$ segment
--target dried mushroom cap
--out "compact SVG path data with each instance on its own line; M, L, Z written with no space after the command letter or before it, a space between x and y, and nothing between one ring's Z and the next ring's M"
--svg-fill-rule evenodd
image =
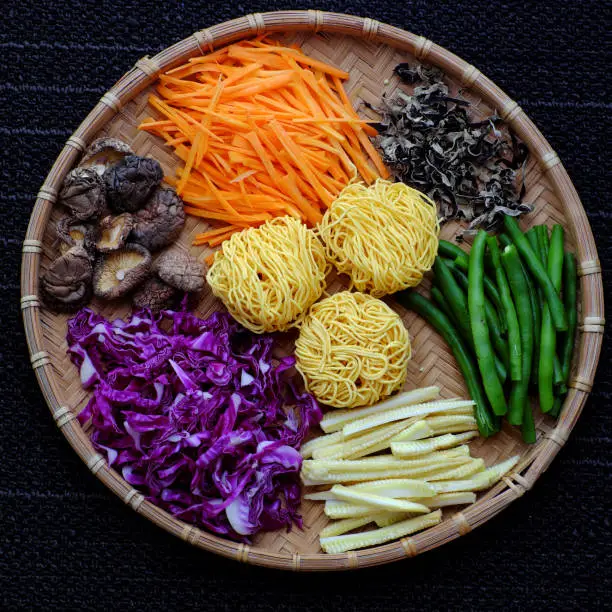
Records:
M170 286L157 277L151 277L135 291L132 301L135 307L143 308L147 308L156 313L163 309L168 309L173 307L179 292L176 288Z
M87 251L81 246L74 246L63 255L54 260L40 279L41 296L46 304L53 310L59 312L74 312L88 303L92 294L92 284L93 268Z
M156 251L174 242L178 237L185 223L185 217L183 201L172 188L158 188L142 209L135 213L135 225L132 232L131 240L143 245L151 251Z
M97 260L94 270L94 294L98 297L108 299L114 299L122 297L141 284L148 277L151 266L151 255L145 248L137 244L127 243L119 250L104 254Z
M140 157L135 155L129 155L107 169L104 175L108 203L111 209L118 213L125 212L134 212L140 208L159 185L163 177L163 172L159 163L151 158Z
M74 217L82 221L97 218L106 205L104 181L94 169L77 167L68 173L64 180L63 186L59 195L60 202L68 208Z
M171 286L186 292L195 292L201 290L204 286L204 276L202 266L196 259L185 253L176 251L163 253L158 259L155 266L155 270L161 279Z
M81 246L85 248L89 254L92 254L95 248L96 228L92 225L82 222L67 215L58 221L56 227L56 234L60 241L59 249L63 256L68 250L75 246Z
M126 143L120 140L109 137L105 137L94 140L86 151L79 165L81 167L87 167L92 169L102 176L108 167L116 163L128 155L133 155L134 153L130 146Z
M133 216L127 212L117 216L107 216L100 222L99 229L99 237L96 243L97 250L103 253L117 250L123 246L127 241L128 236L133 227L134 223Z

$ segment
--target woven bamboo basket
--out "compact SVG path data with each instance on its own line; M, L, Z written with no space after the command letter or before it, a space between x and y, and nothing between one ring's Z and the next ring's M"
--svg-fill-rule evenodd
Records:
M602 276L594 239L578 195L554 150L518 105L473 66L425 38L367 18L316 11L291 11L249 15L202 30L153 56L140 59L102 98L66 143L37 196L22 250L21 305L32 366L57 426L94 475L131 508L169 532L198 547L243 562L296 571L342 570L382 564L419 554L466 534L491 518L531 488L566 441L582 411L593 381L601 347L604 319ZM107 134L127 140L138 154L154 156L168 174L172 174L178 160L157 138L137 130L138 123L152 112L147 103L147 90L160 72L227 43L266 32L303 44L305 52L351 73L346 88L356 108L363 112L362 100L376 105L383 91L391 94L398 84L391 71L398 62L415 59L439 66L481 113L495 110L529 147L530 155L526 174L527 200L536 204L525 224L563 223L570 247L576 250L580 276L579 327L569 392L558 422L541 415L536 419L538 438L536 445L524 445L517 430L507 427L492 439L474 441L472 451L490 464L517 453L522 457L515 470L462 512L447 512L441 525L386 545L347 554L328 555L321 552L317 536L327 521L320 503L303 501L304 530L260 534L251 545L238 544L182 523L149 502L117 474L93 448L87 432L75 419L88 397L81 387L78 374L66 355L66 316L55 315L43 307L38 296L39 275L58 253L53 228L61 213L55 204L64 175L74 166L85 147L95 138ZM420 318L397 307L411 334L414 351L406 388L437 384L443 396L468 396L460 373L444 341ZM189 218L179 243L203 261L209 251L190 247L193 235L204 228L202 223ZM210 294L202 300L197 311L202 317L221 306ZM108 316L122 316L128 309L94 302L93 307ZM443 228L443 237L451 237L458 228L452 224Z

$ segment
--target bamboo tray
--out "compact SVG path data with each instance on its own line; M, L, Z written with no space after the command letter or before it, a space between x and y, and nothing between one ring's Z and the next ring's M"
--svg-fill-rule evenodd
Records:
M136 512L193 545L236 560L281 569L315 571L367 567L417 555L466 534L504 509L507 505L530 489L564 444L581 413L592 385L601 347L604 322L603 286L597 251L584 209L559 157L518 105L476 69L428 39L370 19L316 11L288 11L249 15L199 31L152 57L143 57L101 99L65 145L38 194L23 245L21 303L31 363L57 426L94 475ZM147 103L147 90L162 71L227 43L265 32L275 33L289 41L302 43L305 52L350 72L347 90L359 113L362 100L376 104L384 91L390 94L399 84L391 72L398 62L416 59L442 67L456 88L460 88L480 113L495 110L529 147L530 156L526 174L527 201L535 203L535 210L523 223L563 223L570 247L576 250L580 277L579 328L569 392L558 422L540 415L536 418L538 442L530 447L522 443L518 430L508 427L490 440L476 440L472 445L473 454L484 458L489 465L518 452L522 456L516 470L461 512L446 512L444 521L436 527L389 544L347 554L329 555L320 552L318 534L327 522L320 503L303 501L304 531L261 533L250 546L234 543L181 522L150 503L107 465L105 459L92 448L87 432L75 418L88 399L81 387L78 372L66 355L66 317L45 310L38 297L38 276L58 253L53 229L61 214L55 203L65 174L74 166L87 144L100 135L112 135L128 141L139 155L151 155L161 162L166 174L172 174L177 162L172 152L153 136L137 130L138 123L152 112ZM443 396L468 396L453 357L440 337L416 315L397 307L410 332L414 350L406 388L437 384ZM202 261L209 251L190 246L193 235L205 228L202 223L189 217L179 243ZM129 309L94 302L93 307L108 316L122 316ZM202 317L221 306L210 294L202 300L197 311ZM442 237L451 238L458 227L453 224L444 227Z

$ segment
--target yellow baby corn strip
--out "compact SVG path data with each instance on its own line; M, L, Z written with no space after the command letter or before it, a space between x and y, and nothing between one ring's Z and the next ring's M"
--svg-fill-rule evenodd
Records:
M346 439L353 437L364 431L392 422L418 416L422 416L434 413L451 410L455 408L462 408L466 406L473 406L474 402L471 400L460 400L448 401L444 400L402 407L369 416L349 423L343 426L342 430Z
M383 442L390 439L414 423L415 419L408 419L403 421L391 423L339 444L320 449L316 449L313 453L314 459L340 459L357 454L363 456L377 451L373 449L380 450L389 446L380 446Z
M440 494L422 501L426 502L429 507L435 509L443 507L458 505L470 504L476 502L476 497L475 493L469 492L450 493ZM394 524L411 516L406 513L385 513L374 519L378 527L383 527ZM422 500L414 499L417 503Z
M309 486L327 484L337 484L363 482L371 480L377 480L399 478L424 479L428 476L439 472L446 467L457 467L466 462L461 458L449 459L447 465L433 464L435 465L425 464L410 468L392 469L367 472L349 472L327 473L318 473L312 474L302 471L302 478L304 485Z
M456 433L477 430L477 424L476 420L473 416L465 415L444 415L425 418L425 422L431 429L433 433L430 435L436 435L450 433Z
M427 506L406 500L387 497L370 493L366 491L362 491L340 485L335 485L331 490L339 499L361 505L370 506L379 509L400 512L423 513L428 513L429 509Z
M515 467L521 457L518 455L516 455L500 463L490 467L486 469L484 473L488 475L490 480L490 485L492 485L499 481L505 474Z
M441 520L441 511L438 510L423 516L415 517L387 527L361 533L336 536L335 537L321 538L321 546L324 551L331 554L336 554L380 544L394 540L438 524Z
M359 505L339 500L329 500L325 502L324 508L324 512L328 517L333 519L356 518L360 517L371 516L373 512L372 506L366 505Z
M342 442L343 438L342 431L330 435L320 436L309 441L301 446L300 453L303 458L307 458L311 457L314 450L323 448Z
M397 523L403 520L413 517L414 515L407 513L398 513L386 512L378 517L375 522L378 527L386 527Z
M391 439L390 442L409 441L419 440L433 436L434 432L433 430L426 420L420 420L398 434Z
M346 410L336 410L328 412L323 418L320 424L321 428L327 433L339 430L347 423L359 419L401 406L406 406L424 402L431 400L437 397L439 393L439 388L435 386L423 388L398 394L387 400L369 407Z
M380 456L355 460L308 460L312 463L306 468L313 473L321 471L332 472L356 472L391 469L398 469L402 467L409 467L414 465L407 461L391 455L384 455Z
M433 497L435 494L435 489L428 483L422 480L406 479L392 479L388 480L364 482L348 487L350 490L363 491L386 497L411 499ZM428 504L420 499L418 503Z
M365 517L349 518L335 521L327 525L320 533L320 537L331 537L341 535L375 521L378 515L373 514Z
M518 455L489 468L475 475L470 480L457 480L433 482L432 485L438 493L445 493L459 491L476 491L488 488L498 481L518 463L520 457Z
M410 469L425 466L452 467L472 461L471 456L463 451L450 453L456 449L450 449L446 451L440 451L416 456L405 459L390 455L383 455L355 460L303 460L302 465L302 472L309 476L314 476L337 472L363 472Z
M304 494L304 499L308 500L317 501L337 500L338 498L329 490L324 490L326 491L321 491L309 493Z
M431 475L426 478L429 481L458 480L470 477L479 472L483 471L485 467L484 460L482 459L473 459L471 462L455 468L439 472Z
M468 432L460 434L447 434L428 439L409 442L392 442L391 447L392 453L401 458L421 456L432 452L439 449L448 448L458 445L477 436L478 432Z
M474 416L474 408L469 406L458 408L448 411L444 411L436 414L442 416L456 415L467 416Z

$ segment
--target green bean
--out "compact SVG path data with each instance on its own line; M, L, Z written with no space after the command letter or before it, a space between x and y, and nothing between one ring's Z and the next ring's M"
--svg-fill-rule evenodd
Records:
M494 414L503 416L507 411L507 406L503 391L502 385L495 370L494 354L489 331L485 316L484 273L484 256L486 245L487 234L484 230L480 230L475 239L470 253L468 279L469 283L468 294L468 306L475 351L486 394L491 404Z
M554 418L558 418L560 414L563 404L563 399L560 397L555 397L553 407L549 414Z
M538 385L540 403L540 407L543 413L549 413L553 408L554 401L553 384L554 360L556 353L556 333L552 319L552 309L545 305L543 312L540 347L540 355ZM548 258L548 274L556 291L560 290L561 286L563 263L563 242L564 234L563 227L558 224L553 227Z
M543 265L547 266L548 262L550 243L547 225L539 225L533 227L534 232ZM567 392L567 388L565 387L561 363L555 351L553 366L553 384L556 389L557 387L557 393L563 393ZM561 286L557 287L560 291Z
M498 235L498 238L500 242L503 247L509 246L513 243L512 242L510 238L507 234L503 233L502 233Z
M525 270L527 276L527 280L532 292L532 306L534 318L533 330L534 338L534 352L532 361L531 384L537 386L540 348L541 322L541 309L544 302L544 298L540 287L535 287L529 273ZM534 252L539 256L539 247L535 227L531 227L525 234Z
M436 304L456 327L457 322L450 308L448 303L445 299L440 289L436 286L432 286L431 291L431 296L433 300Z
M575 339L575 333L577 322L577 313L576 309L577 293L577 282L576 261L573 254L567 252L564 254L563 269L563 290L564 302L568 319L568 328L563 338L563 344L561 354L562 373L565 384L567 385L569 378L573 351Z
M522 424L521 431L523 440L525 443L532 444L536 442L536 433L534 420L532 408L528 397L524 405L524 411Z
M458 328L464 337L470 337L471 333L467 301L466 297L450 270L445 263L440 257L436 257L433 267L436 282L440 288L444 297L447 301L457 323Z
M468 282L466 273L467 269L465 272L457 265L456 261L452 261L447 259L443 259L449 269L452 271L461 287L467 292L468 286ZM486 281L488 280L485 276L485 298L487 307L491 309L497 328L501 330L501 323L498 316L496 308L490 299L486 290ZM499 295L495 286L494 290L497 295Z
M444 240L439 240L438 255L450 260L462 271L468 273L469 258L469 254L456 245ZM485 287L485 292L489 298L493 303L498 311L503 310L500 295L494 282L489 277L485 275L484 279Z
M532 249L529 242L525 236L521 231L516 220L512 217L506 215L504 218L504 226L517 248L522 259L543 291L550 309L551 315L555 328L559 331L563 331L567 329L567 319L563 305L558 293L553 284L546 270Z
M514 244L505 248L501 256L502 261L508 280L516 308L520 332L521 352L522 360L521 364L522 372L521 380L512 384L509 401L508 422L514 425L518 425L524 422L528 412L533 424L533 417L528 399L528 390L533 348L533 320L530 294L525 273L522 267L519 255ZM531 424L527 422L523 432L524 436L531 428Z
M525 236L529 242L531 247L540 260L541 261L547 261L542 258L539 245L537 232L536 227L538 226L534 226L525 232Z
M521 362L522 358L521 337L518 318L514 302L512 297L505 270L502 265L500 252L497 240L494 236L487 237L487 244L495 270L497 283L505 310L505 316L508 328L508 338L510 374L512 381L520 381L523 375Z
M546 225L538 225L533 228L537 239L538 246L540 253L540 258L542 262L547 262L550 243L548 229Z
M499 320L495 309L485 296L485 318L491 334L494 340L494 347L496 351L495 359L496 363L496 369L502 383L506 380L507 376L508 362L508 357L507 348L502 337ZM456 267L452 267L451 269L462 289L467 292L469 287L468 277L460 270ZM473 346L473 339L470 345Z
M403 306L414 311L421 316L440 333L450 347L463 374L469 392L476 405L475 414L480 434L484 437L488 437L499 431L499 420L491 412L483 390L478 369L466 345L446 315L425 298L414 291L401 291L396 296L398 302Z
M467 314L467 301L468 279L453 261L443 258L439 258L452 273L454 276L464 297L465 303L465 311ZM448 312L445 312L449 317L473 352L474 348L471 327L468 326L467 333L460 327L453 311L449 316ZM493 307L488 301L485 305L487 320L492 329L498 329L499 326L494 319L496 315ZM507 377L507 371L506 367L499 357L495 354L495 364L498 375L503 384ZM432 297L437 301L435 297L432 290ZM438 282L437 276L434 282Z
M563 374L562 366L557 354L555 354L553 360L553 385L557 388L561 389L566 386L564 381ZM560 344L557 341L556 345Z
M455 261L460 268L467 272L469 259L468 254L458 246L446 240L440 240L438 246L438 255Z

